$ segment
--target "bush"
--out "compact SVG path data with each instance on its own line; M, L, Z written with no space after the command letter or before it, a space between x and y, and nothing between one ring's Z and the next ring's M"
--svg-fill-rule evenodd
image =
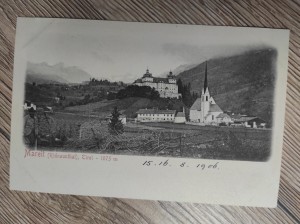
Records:
M119 99L123 99L129 97L142 97L150 99L156 99L160 98L159 92L155 90L155 89L148 86L144 86L130 85L131 86L127 86L126 88L119 91L116 96Z

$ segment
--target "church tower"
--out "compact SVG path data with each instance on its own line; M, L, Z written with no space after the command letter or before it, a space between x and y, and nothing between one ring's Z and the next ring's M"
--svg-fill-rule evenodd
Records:
M205 71L205 75L204 86L202 90L201 99L201 109L200 122L205 122L206 115L207 115L210 109L210 96L208 88L207 71L207 62L206 60Z

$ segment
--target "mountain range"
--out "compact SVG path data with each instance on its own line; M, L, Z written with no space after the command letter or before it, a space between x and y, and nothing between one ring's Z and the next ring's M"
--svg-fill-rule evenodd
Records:
M89 80L91 77L88 73L81 69L75 66L66 66L62 63L59 63L54 65L50 65L44 62L42 63L34 63L28 62L27 65L27 69L26 71L27 75L26 82L30 83L35 82L39 84L42 83L81 83L81 82Z
M199 62L199 64L183 65L179 66L173 70L173 74L185 84L191 83L191 91L196 93L200 96L204 84L205 68L207 62L208 76L208 85L210 93L223 111L227 111L259 117L264 119L270 126L272 122L274 87L275 88L277 51L273 48L265 47L266 48L253 49L241 54L232 56L215 58L211 59L206 62ZM75 66L69 67L61 63L54 65L50 65L46 63L32 63L28 62L27 67L27 82L30 83L34 82L38 83L78 83L89 80L91 77L87 72Z
M255 116L257 116L265 120L268 124L272 123L273 100L276 75L275 65L276 67L277 52L274 48L266 48L250 50L242 54L228 57L217 58L208 60L178 74L177 79L181 79L184 84L191 83L191 91L196 92L200 95L204 84L205 68L207 62L208 76L208 85L210 93L223 111L228 111Z

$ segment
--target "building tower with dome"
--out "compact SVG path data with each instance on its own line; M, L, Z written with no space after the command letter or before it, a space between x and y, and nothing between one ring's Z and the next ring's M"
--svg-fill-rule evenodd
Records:
M152 75L149 71L148 67L146 71L146 72L142 77L142 78L137 79L133 84L133 85L144 86L148 86L155 89L155 90L159 92L161 98L174 98L178 99L182 96L179 92L178 94L178 88L176 78L174 74L170 71L166 78L154 77Z

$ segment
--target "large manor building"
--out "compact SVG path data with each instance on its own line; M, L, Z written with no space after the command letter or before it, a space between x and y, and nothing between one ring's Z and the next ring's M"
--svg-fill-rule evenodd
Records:
M178 99L181 95L182 94L178 93L178 88L176 78L172 73L170 70L170 72L167 76L166 78L154 77L152 75L149 71L149 69L147 69L145 74L141 78L136 80L133 84L135 85L142 86L148 86L155 89L155 90L159 92L161 98L176 98Z

